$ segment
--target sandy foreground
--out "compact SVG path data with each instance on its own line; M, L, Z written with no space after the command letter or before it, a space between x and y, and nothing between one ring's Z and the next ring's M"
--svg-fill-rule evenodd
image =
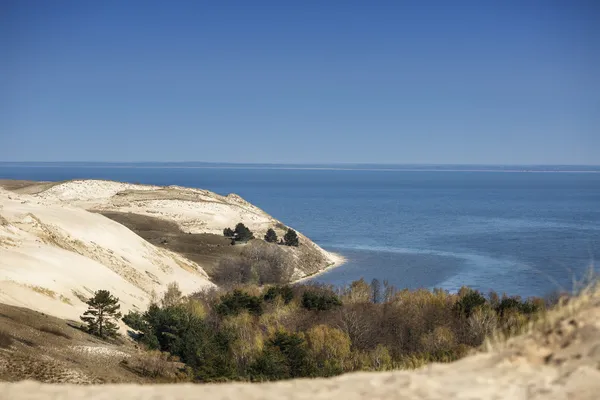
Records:
M0 399L24 400L29 399L191 399L313 399L340 399L348 400L369 399L511 399L590 400L599 398L600 388L600 290L586 295L569 305L549 314L543 323L531 329L528 333L505 342L494 342L489 351L471 356L454 363L432 365L417 371L401 371L370 373L355 373L329 379L305 379L261 384L239 383L222 384L120 385L91 385L87 386L44 384L29 381L0 384Z

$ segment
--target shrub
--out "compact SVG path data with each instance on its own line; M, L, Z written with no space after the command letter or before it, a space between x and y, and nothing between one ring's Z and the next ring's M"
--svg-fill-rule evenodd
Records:
M124 323L133 329L139 331L143 331L146 327L146 323L141 313L137 311L131 311L123 317L122 320Z
M475 308L479 306L483 306L486 302L485 297L475 290L470 289L466 289L466 293L457 301L454 307L455 312L466 317L466 318L470 317Z
M388 370L392 368L392 359L387 348L383 345L379 344L374 350L369 353L369 357L371 364L371 369L378 371L383 371Z
M538 311L541 307L532 300L522 301L517 297L503 297L496 308L497 313L502 316L509 310L515 310L524 314L532 314Z
M292 288L288 286L272 286L268 288L263 297L264 301L274 301L277 297L281 297L285 304L289 304L293 300L294 294Z
M336 328L321 324L313 327L306 332L306 339L310 356L314 363L313 369L319 371L319 376L331 376L343 373L348 359L350 355L351 342L348 334Z
M178 358L172 356L168 353L157 350L152 350L150 351L143 351L139 352L125 360L125 364L131 369L141 375L154 378L159 378L175 379L182 376L183 364L179 362Z
M245 310L255 315L259 315L263 313L262 304L262 299L256 296L252 296L240 290L235 290L231 293L229 293L221 297L221 303L216 308L217 313L221 315L236 315Z
M169 307L174 306L180 303L182 299L182 293L177 282L173 282L167 285L167 289L163 296L161 300L163 307Z
M302 300L302 306L308 310L312 310L325 311L342 305L342 303L338 297L338 296L331 292L311 290L309 289L303 293Z
M278 239L276 232L271 228L269 228L266 233L264 237L264 240L269 243L277 243Z
M497 326L498 317L495 311L488 305L484 305L475 308L475 309L468 321L468 328L476 343L480 343L494 332Z
M6 348L4 349L10 348L13 342L13 337L8 334L2 331L0 331L0 348Z
M447 327L442 326L438 326L432 331L422 336L421 340L423 347L424 352L431 353L436 353L442 351L447 351L453 348L455 344L455 338L452 330Z
M373 297L373 292L372 288L365 280L361 278L362 279L352 282L343 292L343 298L345 302L350 303L361 303L368 302L372 301Z
M223 235L226 237L230 238L234 236L234 231L230 228L228 227L223 230Z
M246 245L239 256L227 256L220 259L217 267L213 275L214 280L221 285L233 286L239 284L253 283L261 285L286 283L290 281L294 270L294 261L291 255L282 249L274 245L259 241L255 241Z
M39 328L40 331L52 334L53 335L61 337L68 339L72 339L72 337L68 334L63 331L59 328L59 327L46 325Z
M286 379L310 375L310 365L305 340L301 335L294 333L289 333L282 331L278 331L272 338L268 340L261 355L250 369L256 380L263 380Z
M286 246L292 246L296 247L299 246L299 239L297 234L292 228L288 229L283 239Z

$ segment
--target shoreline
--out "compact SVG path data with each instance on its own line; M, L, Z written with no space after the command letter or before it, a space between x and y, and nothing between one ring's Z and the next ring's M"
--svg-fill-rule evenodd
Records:
M348 258L340 254L331 251L325 250L330 256L330 260L332 260L332 264L321 270L317 272L298 279L290 282L291 285L304 282L310 279L314 278L323 274L339 267L342 266L348 262Z

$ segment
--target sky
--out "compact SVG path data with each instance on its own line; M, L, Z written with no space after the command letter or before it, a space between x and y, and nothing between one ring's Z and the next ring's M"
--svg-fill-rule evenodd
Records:
M511 164L600 164L600 3L594 0L446 1L258 1L63 1L1 0L0 5L0 161L186 161L264 163Z

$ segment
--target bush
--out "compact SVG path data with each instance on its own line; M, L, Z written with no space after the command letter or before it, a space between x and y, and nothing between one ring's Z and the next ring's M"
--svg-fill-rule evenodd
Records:
M133 329L138 331L142 331L146 328L146 324L144 320L143 316L140 312L136 311L131 311L123 317L122 320L124 323Z
M453 309L459 314L469 318L475 309L476 307L483 306L486 302L486 298L477 291L470 289L466 289L466 293L458 300Z
M308 290L303 293L302 300L302 306L308 310L312 310L325 311L342 305L342 303L338 297L338 296L331 292L323 291L312 290Z
M221 315L236 315L245 310L255 315L259 315L263 313L262 304L262 299L258 297L250 295L239 290L234 290L234 291L221 297L221 303L216 308L217 313Z
M234 236L234 231L230 228L228 227L223 230L223 235L228 238L230 238Z
M336 328L322 324L313 327L306 332L306 340L308 345L309 353L314 364L312 369L319 371L319 376L333 376L343 373L347 364L347 361L350 355L351 341L348 334Z
M8 334L4 332L0 331L0 348L1 348L9 349L13 342L13 337Z
M122 319L142 332L136 339L156 352L142 356L149 358L133 362L132 367L149 376L172 376L172 372L164 374L165 351L180 358L193 373L193 380L199 382L221 382L229 380L271 380L301 377L331 376L357 370L387 370L393 368L415 368L430 362L449 362L466 355L469 350L480 345L487 334L499 330L511 334L521 332L535 316L526 313L544 306L537 300L522 301L518 298L495 298L489 301L475 291L464 287L455 295L442 290L405 290L397 292L385 281L383 294L378 283L369 286L363 279L340 289L322 285L300 284L292 286L272 286L262 290L257 286L245 286L219 295L217 291L208 291L182 298L174 291L173 301L154 301L143 314L131 312ZM256 256L265 249L286 250L262 241L255 241L243 250L250 249L243 259L256 270ZM262 245L253 250L255 242ZM496 312L496 308L503 310L501 315Z
M52 334L53 335L61 337L68 339L72 339L72 337L68 334L63 331L58 327L54 326L48 326L46 325L39 328L40 331Z
M277 246L263 242L255 241L250 243L244 248L239 256L227 256L220 259L218 265L213 274L213 278L217 284L228 286L233 286L240 284L252 283L261 285L268 284L278 284L290 282L294 269L294 261L290 254Z
M263 297L264 301L274 301L277 297L281 297L285 304L289 303L294 299L294 294L292 288L288 286L273 286L268 288Z
M295 247L299 246L299 239L297 234L294 230L290 228L290 230L289 228L284 236L284 244L287 246L295 246Z
M264 237L264 240L269 243L277 243L278 239L276 232L271 228L269 229L268 229Z
M305 376L309 376L311 369L305 340L301 335L279 331L267 342L264 351L251 368L252 374L255 375L255 380L273 380L286 379Z
M143 376L155 378L166 378L170 380L185 377L184 368L185 365L179 362L178 358L172 356L168 353L157 350L152 350L150 351L141 351L125 360L124 364L137 373Z
M532 314L539 311L540 307L532 301L522 301L517 297L504 297L497 306L496 310L499 315L502 316L509 310L515 310L524 314Z

